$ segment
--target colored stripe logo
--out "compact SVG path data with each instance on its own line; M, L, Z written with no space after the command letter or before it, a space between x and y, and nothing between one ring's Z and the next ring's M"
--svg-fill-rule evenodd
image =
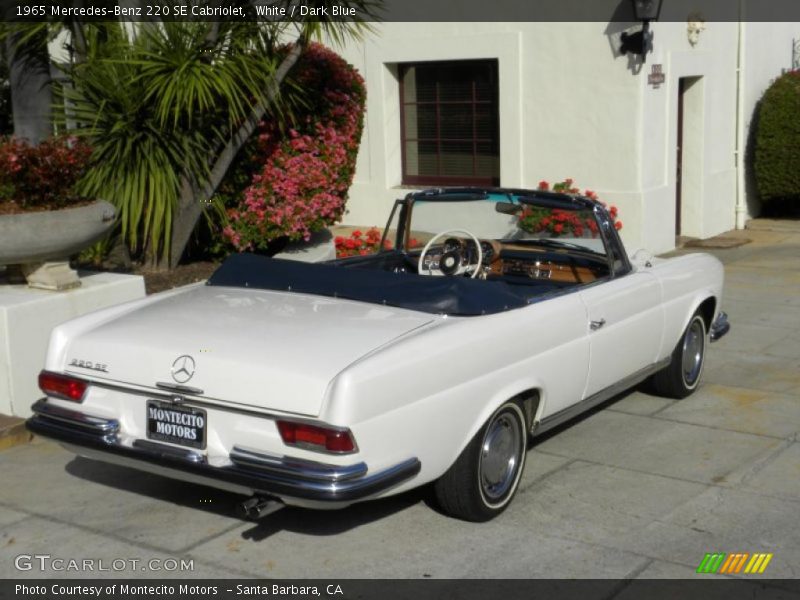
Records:
M737 574L741 573L750 574L763 574L774 555L771 553L756 553L752 554L748 553L706 553L696 571L697 573L714 574Z

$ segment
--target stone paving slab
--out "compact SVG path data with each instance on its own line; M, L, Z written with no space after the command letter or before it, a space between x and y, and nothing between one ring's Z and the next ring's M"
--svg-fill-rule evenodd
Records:
M784 357L794 359L800 359L800 334L794 334L782 338L764 349L764 354L770 356Z
M745 468L741 474L741 488L761 494L793 501L800 503L800 443L794 442L780 450L767 460L750 468ZM800 535L800 527L796 527L794 531Z
M627 469L670 477L690 482L711 483L727 474L748 460L752 460L778 446L779 439L696 425L607 411L601 411L548 439L536 447L539 451Z
M682 402L673 404L658 414L658 418L763 436L786 438L794 436L800 429L800 414L797 397L765 391L755 388L743 388L710 383Z
M752 353L720 350L710 355L704 368L703 379L706 384L719 384L723 386L794 394L793 392L800 387L800 355L796 358L781 356L782 347L773 350L771 346L762 353Z
M733 283L731 282L726 282L725 287L723 303L724 308L729 301L742 300L756 303L760 305L760 310L767 311L776 306L783 306L800 307L800 294L798 294L796 286L774 286L770 289L770 293L766 294L764 288L758 285L746 282Z
M273 577L334 577L346 573L360 573L367 577L395 578L568 577L623 577L634 571L645 561L633 553L543 534L531 523L523 519L525 508L515 503L509 509L509 517L482 524L467 524L444 518L420 502L344 530L333 528L330 518L291 509L282 512L282 524L273 523L252 534L255 539L245 539L229 534L213 540L192 551L191 555L222 564L236 564L246 569ZM346 509L341 518L347 521L355 518L355 508ZM364 505L364 515L377 509L371 505ZM367 554L364 550L365 539L372 540ZM584 567L589 561L593 564L591 570Z
M614 412L621 412L636 415L651 415L663 410L676 402L676 400L658 397L637 391L626 395L608 406L606 410Z
M797 530L797 515L800 505L796 500L787 500L749 491L714 487L678 508L665 519L666 524L657 523L659 527L674 527L675 545L659 544L661 550L653 544L644 543L639 548L681 562L678 555L685 556L686 548L680 541L684 539L690 544L697 542L698 565L704 553L712 551L743 552L773 552L774 556L769 566L769 576L776 578L800 578L800 537L786 533Z
M224 569L195 560L190 569L180 570L181 560L189 561L188 557L135 546L124 540L116 539L103 532L95 532L50 518L33 517L5 527L0 532L0 578L102 578L122 577L131 578L149 577L153 578L224 577L242 573L228 568ZM91 561L91 568L72 569L67 561L74 559ZM39 567L41 561L33 556L46 556L47 564L53 566L42 571ZM26 569L29 563L24 558L22 563L16 558L21 555L31 556L33 568ZM49 562L55 559L64 562Z
M31 487L23 485L4 487L0 499L2 505L36 516L45 516L98 532L105 532L120 540L167 552L179 551L241 524L232 512L237 496L212 489L78 457L55 444L38 442L27 446L14 448L0 455L0 470L10 463L22 472L35 473L40 482L40 492L45 492L46 482L58 481L57 498L51 493L31 493ZM223 506L222 515L215 510Z
M792 330L800 333L800 320L798 316L799 307L790 305L783 305L771 306L768 310L764 310L762 303L750 300L731 299L725 302L724 309L731 321L740 324L757 325L775 328L783 328ZM796 261L800 264L800 256Z
M788 338L792 337L792 330L788 330L784 328L772 327L743 323L736 323L735 327L732 326L730 331L720 343L725 342L725 348L735 349L742 352L754 354L763 353L768 348L780 343L784 343Z
M519 486L520 491L524 490L536 484L559 470L572 461L570 458L550 455L541 453L535 450L529 450L526 459L526 465Z
M0 527L4 527L30 517L28 513L17 511L0 506Z
M541 483L523 492L521 497L525 499L515 510L529 526L531 530L543 534L603 546L614 546L623 550L622 544L614 544L614 540L644 532L652 521L661 518L706 490L707 485L576 460Z

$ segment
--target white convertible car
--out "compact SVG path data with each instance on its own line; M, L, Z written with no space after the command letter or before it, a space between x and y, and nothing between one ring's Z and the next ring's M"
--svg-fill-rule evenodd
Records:
M381 252L315 264L278 260L253 254L232 255L207 281L90 314L55 328L39 383L46 397L34 404L29 430L60 442L77 454L246 494L243 509L255 518L284 505L334 509L431 483L443 512L473 522L488 520L504 510L515 494L524 468L529 434L537 435L647 379L654 392L677 398L689 395L699 386L707 344L728 332L727 317L720 309L724 271L718 260L704 253L659 260L641 251L629 258L605 207L589 198L541 191L466 188L416 192L395 203Z

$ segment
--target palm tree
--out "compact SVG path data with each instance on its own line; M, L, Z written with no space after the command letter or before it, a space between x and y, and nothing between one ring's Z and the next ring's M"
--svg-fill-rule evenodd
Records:
M76 132L89 137L94 147L90 169L79 190L87 196L108 198L119 207L123 232L132 248L143 249L154 267L176 266L198 221L211 202L215 192L238 153L265 117L278 118L296 102L299 91L287 85L289 74L310 40L318 38L340 42L363 35L380 9L380 0L343 0L335 4L356 8L357 21L336 21L324 17L286 22L243 20L217 22L179 21L102 24L67 23L73 60L62 67L71 82L64 88L64 109L70 120L80 124ZM329 0L313 0L305 5L319 8L333 3ZM271 5L290 6L291 0L274 0ZM250 0L241 5L248 10L254 10Z

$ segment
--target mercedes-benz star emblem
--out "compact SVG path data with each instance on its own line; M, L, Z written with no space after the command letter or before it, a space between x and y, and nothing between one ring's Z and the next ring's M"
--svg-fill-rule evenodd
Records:
M177 383L182 384L188 382L194 374L195 370L195 361L190 355L183 355L176 358L172 365L171 372L173 378Z

